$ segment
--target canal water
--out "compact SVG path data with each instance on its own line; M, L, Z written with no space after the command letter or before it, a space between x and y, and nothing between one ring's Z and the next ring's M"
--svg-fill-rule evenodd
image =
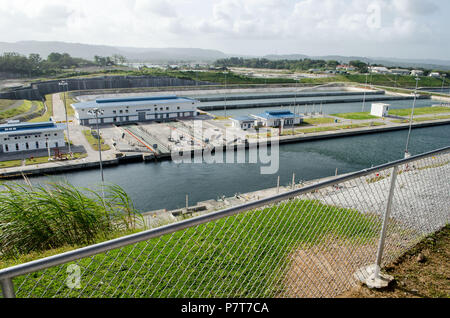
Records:
M296 173L296 181L305 180L305 181L334 175L337 167L340 173L351 172L403 158L408 130L404 131L392 132L282 145L280 147L280 169L276 175L260 175L260 164L177 164L173 162L127 164L105 169L105 178L107 182L121 185L131 197L137 209L143 212L161 209L172 209L184 207L186 194L189 194L191 205L203 200L216 199L222 195L231 196L237 193L244 193L276 186L278 175L283 186L291 182L293 173ZM450 145L450 125L413 129L410 149L411 154L419 154ZM92 187L100 183L100 170L89 170L48 177L37 177L31 179L34 184L52 180L66 180L77 186Z

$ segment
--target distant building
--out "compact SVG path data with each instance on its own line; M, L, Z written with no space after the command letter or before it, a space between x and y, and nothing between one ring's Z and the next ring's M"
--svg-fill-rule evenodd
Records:
M100 99L93 101L71 104L75 111L75 117L81 125L96 125L96 118L87 112L96 108L103 110L103 114L99 115L99 120L100 124L120 124L136 122L157 121L166 121L194 117L198 115L197 109L198 101L193 99L174 96L161 96L157 97L137 97L113 99Z
M252 115L256 120L256 125L264 127L272 127L291 126L301 124L303 121L303 117L299 115L294 114L289 111L284 111L267 111L264 113L257 115Z
M373 103L372 106L371 111L371 115L374 116L383 118L388 116L389 114L389 112L390 104L378 103Z
M35 123L21 123L16 121L12 121L7 124L0 126L0 153L10 153L43 149L65 147L65 141L64 130L67 126L63 124L57 124L52 121Z
M429 77L439 78L441 76L440 73L436 72L431 72L429 75Z
M233 127L238 128L245 130L251 129L255 127L255 125L256 119L252 117L248 116L241 116L243 117L239 117L233 118L231 119Z
M350 65L342 64L343 65L338 65L336 68L337 71L355 71L356 69L356 68Z
M412 70L410 74L412 76L424 76L424 71L420 70Z
M407 69L392 69L390 70L391 74L398 75L410 75L411 71Z
M370 71L373 73L382 74L388 74L391 72L385 67L370 67Z

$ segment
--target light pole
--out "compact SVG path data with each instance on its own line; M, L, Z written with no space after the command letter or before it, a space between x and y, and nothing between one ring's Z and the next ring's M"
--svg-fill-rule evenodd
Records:
M68 84L66 81L62 81L57 84L62 87L63 87L64 93L64 104L65 114L67 129L67 135L68 143L69 155L72 156L71 145L69 129L69 124L67 111L66 100L66 93L68 90ZM66 88L64 91L64 87Z
M225 99L224 103L225 102L224 106L225 112L225 116L224 116L226 119L227 115L227 94L226 96L227 92L227 73L225 73Z
M412 125L414 113L417 98L418 82L420 81L420 77L416 77L416 86L414 94L414 99L413 106L410 119L410 123L409 130L408 134L406 147L405 154L405 159L410 157L411 156L409 152L409 145L412 128Z
M98 116L104 114L104 110L102 110L98 108L94 108L94 109L88 111L88 114L93 115L95 116L96 120L98 139L98 147L100 162L100 166L102 183L104 183L104 177L102 160L101 145L101 141L99 125L99 120Z
M444 94L444 87L446 74L442 74L442 80L443 78L442 85L442 94ZM441 106L443 105L443 101L441 99Z
M364 112L366 99L366 93L368 81L368 73L366 73L366 82L365 84L364 95L362 108L362 112Z

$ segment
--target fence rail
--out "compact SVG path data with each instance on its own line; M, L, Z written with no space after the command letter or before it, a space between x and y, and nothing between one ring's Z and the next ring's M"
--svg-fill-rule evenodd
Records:
M374 264L382 267L396 259L426 236L445 226L450 221L450 146L435 151L371 168L271 197L114 240L28 263L0 270L0 279L3 297L235 297L334 297L351 288L356 282L355 272Z

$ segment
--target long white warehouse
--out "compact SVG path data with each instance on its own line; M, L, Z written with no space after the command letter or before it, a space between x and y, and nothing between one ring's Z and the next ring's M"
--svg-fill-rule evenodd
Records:
M115 124L135 122L156 121L166 121L194 117L198 115L197 108L199 101L192 99L183 97L171 96L160 96L158 97L138 97L111 99L98 99L94 101L83 102L71 104L75 111L75 116L79 123L87 126L96 124L96 117L88 112L96 109L100 109L99 120L99 124Z
M51 121L47 122L33 123L22 123L15 121L4 125L0 125L0 153L11 153L15 152L39 150L39 149L56 148L65 147L64 129L67 127L63 124L57 124Z

